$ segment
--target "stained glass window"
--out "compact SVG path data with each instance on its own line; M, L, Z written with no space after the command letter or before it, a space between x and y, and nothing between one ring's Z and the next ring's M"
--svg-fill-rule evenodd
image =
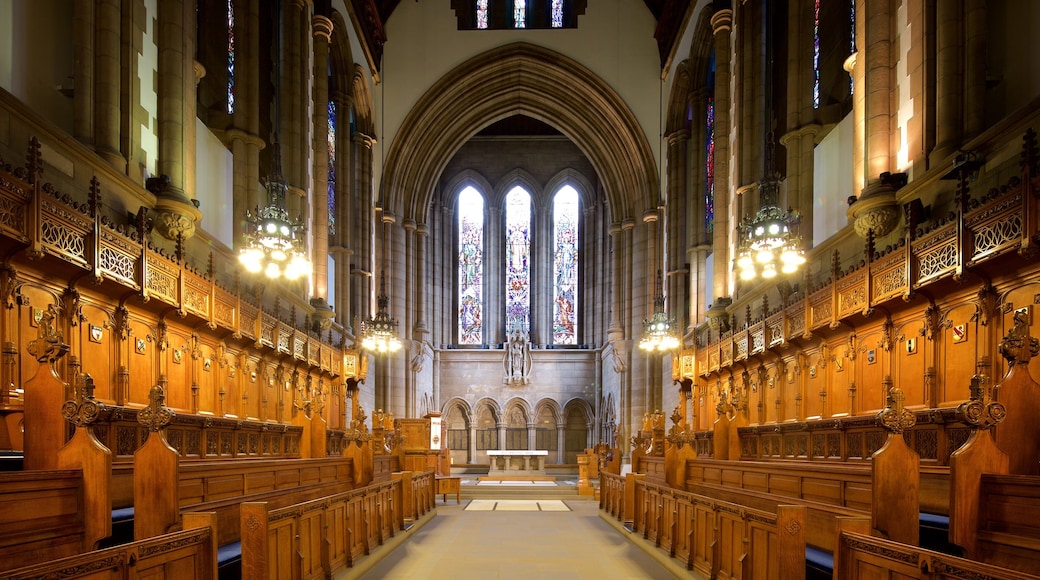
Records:
M235 99L234 90L235 81L234 79L235 71L235 49L234 26L235 26L234 15L233 0L227 0L228 41L227 48L228 55L227 60L227 114L234 114Z
M850 16L849 20L850 26L850 55L856 53L856 0L850 0ZM850 74L850 96L854 91L854 80Z
M506 198L506 251L505 264L506 332L521 328L526 332L529 328L531 297L531 195L521 187L517 186L510 191Z
M476 0L476 15L477 29L488 29L488 0Z
M482 196L472 187L467 187L461 193L458 200L459 263L458 274L458 310L459 344L470 345L482 345L483 275L484 203Z
M514 28L526 28L526 0L514 0L513 12L514 14Z
M336 125L337 111L335 101L328 101L328 135L327 139L328 157L328 218L329 236L335 235L335 194L336 174L335 170L336 154Z
M813 108L819 108L820 104L820 0L815 0L814 5L813 49Z
M565 186L556 193L553 202L553 240L554 244L553 279L553 344L572 345L577 344L578 282L578 243L579 203L577 191L572 186Z
M706 182L705 195L705 221L706 231L710 236L713 232L714 212L714 155L715 151L714 126L714 118L715 114L713 97L709 97L707 101L705 118L706 124L705 167Z
M551 0L551 28L563 28L563 0Z

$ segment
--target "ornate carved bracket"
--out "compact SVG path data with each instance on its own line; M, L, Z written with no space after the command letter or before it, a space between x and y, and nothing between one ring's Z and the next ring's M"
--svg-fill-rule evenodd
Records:
M69 422L79 427L87 426L97 421L106 408L104 404L95 400L94 393L94 381L90 374L83 374L80 383L77 387L75 398L65 402L62 407L62 416Z
M1007 412L1004 405L991 399L992 393L992 387L987 376L982 374L976 374L971 378L970 399L957 408L957 415L960 420L979 429L989 430L1004 420Z
M138 422L151 432L157 432L166 427L172 420L175 415L174 411L164 405L165 399L163 384L157 384L151 388L149 395L149 405L138 412Z

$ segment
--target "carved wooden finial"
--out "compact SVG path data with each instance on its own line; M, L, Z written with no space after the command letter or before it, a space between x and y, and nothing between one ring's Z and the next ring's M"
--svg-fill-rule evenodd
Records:
M33 185L37 184L42 177L43 171L43 166L40 141L34 136L30 138L27 159L28 182Z
M165 398L163 385L157 384L151 388L149 395L149 405L145 408L140 410L138 414L138 422L151 432L157 432L167 426L171 421L175 415L173 411L164 405Z
M960 420L979 429L991 429L1006 418L1007 411L1004 405L992 399L992 389L987 375L977 374L971 378L970 391L970 400L957 407L957 415Z
M888 393L887 397L888 405L877 415L878 425L896 434L900 434L916 424L916 418L912 412L904 408L905 396L900 388L893 385L890 377L886 377L882 382L883 387Z
M1028 314L1024 311L1019 311L1014 314L1014 326L1002 340L999 346L999 351L1011 367L1016 364L1027 365L1032 358L1040 354L1040 341L1030 335L1028 319Z
M91 218L96 218L100 213L101 201L100 183L95 174L91 179L88 197L88 210Z
M94 381L90 374L82 374L81 381L76 390L76 395L74 399L65 402L62 407L62 414L65 420L77 426L87 426L97 421L101 412L105 409L105 405L95 400L94 393Z

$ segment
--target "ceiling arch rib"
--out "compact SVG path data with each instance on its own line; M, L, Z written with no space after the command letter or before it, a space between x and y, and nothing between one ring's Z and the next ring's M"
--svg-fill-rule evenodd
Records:
M481 129L499 120L518 114L528 116L550 124L575 143L595 168L603 185L613 221L618 222L642 215L645 210L656 207L659 195L656 165L651 148L634 114L612 88L582 65L556 52L526 43L515 43L486 52L457 67L432 86L409 112L388 151L382 187L387 206L418 222L424 222L440 174L457 150Z

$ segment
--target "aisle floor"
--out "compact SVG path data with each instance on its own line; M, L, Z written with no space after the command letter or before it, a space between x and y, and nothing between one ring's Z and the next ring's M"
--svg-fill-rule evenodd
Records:
M444 504L438 497L436 515L410 538L360 577L364 579L501 580L556 579L605 580L674 578L673 574L601 518L597 502L584 500L564 501L569 510L562 511L538 510L465 510L471 500L464 500L460 506L453 501Z

